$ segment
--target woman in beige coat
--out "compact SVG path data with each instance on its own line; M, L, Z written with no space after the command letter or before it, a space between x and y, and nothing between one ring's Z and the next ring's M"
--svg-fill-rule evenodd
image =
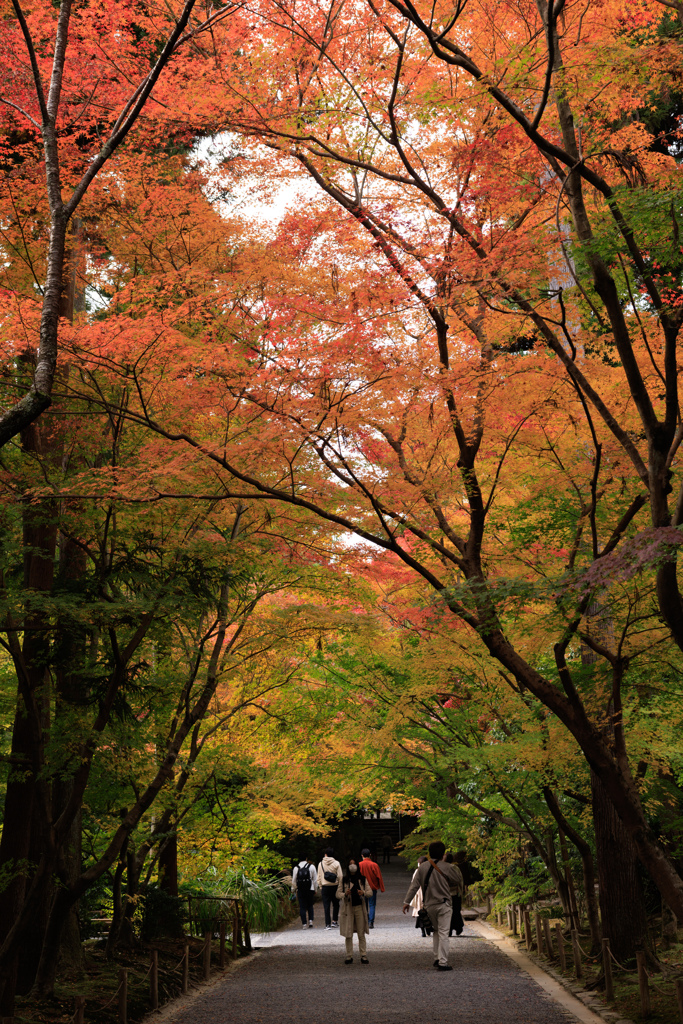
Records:
M351 858L337 890L337 896L340 901L339 931L346 939L346 955L345 964L353 964L353 932L357 932L361 964L369 964L366 954L366 935L369 931L367 900L372 894L372 890L364 876L360 874L357 862Z

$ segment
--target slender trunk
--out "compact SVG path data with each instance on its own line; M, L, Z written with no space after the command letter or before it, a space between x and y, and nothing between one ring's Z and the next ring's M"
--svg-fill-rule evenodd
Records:
M119 941L123 920L122 880L126 865L126 858L128 843L125 843L121 851L113 879L112 892L113 911L111 924L108 932L105 953L107 959L111 959L114 951Z
M565 877L559 867L557 860L552 830L549 830L547 837L547 866L555 885L562 907L564 916L567 921L571 921L571 908L569 888Z
M139 888L139 881L141 872L144 865L145 856L138 856L132 844L130 843L126 858L126 896L125 907L120 935L120 940L122 944L130 948L134 947L138 942L135 933L133 921Z
M571 911L569 922L571 928L580 929L580 918L574 883L571 870L571 865L568 852L565 834L561 826L558 831L560 847L562 855L563 865L569 893L569 899Z
M593 856L590 846L572 826L561 811L557 797L550 787L545 786L543 791L546 802L553 816L562 830L569 838L581 856L589 926L591 937L592 952L597 952L601 947L601 932L598 905L595 889L595 872Z

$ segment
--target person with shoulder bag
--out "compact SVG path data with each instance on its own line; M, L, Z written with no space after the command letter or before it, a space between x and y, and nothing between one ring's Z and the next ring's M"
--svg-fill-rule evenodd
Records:
M334 857L334 849L328 846L318 867L317 876L317 881L320 888L325 919L325 929L329 930L334 927L338 927L339 901L337 894L342 878L342 871L340 863Z
M366 953L366 936L369 932L369 924L367 904L372 890L367 880L361 873L355 860L351 859L338 887L337 896L341 904L341 909L339 921L340 935L345 936L346 950L345 964L349 965L353 963L353 932L357 933L361 965L369 963Z
M440 971L449 971L453 968L448 964L449 950L449 929L452 911L451 888L462 894L463 888L462 876L456 865L446 863L445 858L446 851L445 846L440 840L429 844L429 859L418 867L404 900L403 913L407 913L418 889L422 889L424 907L433 926L433 942L434 966Z

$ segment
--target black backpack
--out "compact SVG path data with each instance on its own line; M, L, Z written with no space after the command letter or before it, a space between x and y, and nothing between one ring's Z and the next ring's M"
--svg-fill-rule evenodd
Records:
M306 889L311 887L311 881L310 866L307 862L304 866L299 865L297 872L297 889Z

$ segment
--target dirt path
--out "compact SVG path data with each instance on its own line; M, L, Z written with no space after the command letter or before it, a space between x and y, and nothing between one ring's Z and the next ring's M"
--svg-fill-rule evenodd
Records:
M361 965L354 945L354 964L344 965L344 942L336 930L325 931L321 904L315 904L315 928L303 930L298 921L282 932L256 937L257 953L235 973L166 1017L169 1024L317 1024L567 1024L578 1019L553 1001L501 951L466 925L463 936L451 940L452 973L434 971L431 939L422 938L412 918L402 916L401 905L411 877L399 863L383 870L387 892L378 895L376 925L368 937L369 966Z

